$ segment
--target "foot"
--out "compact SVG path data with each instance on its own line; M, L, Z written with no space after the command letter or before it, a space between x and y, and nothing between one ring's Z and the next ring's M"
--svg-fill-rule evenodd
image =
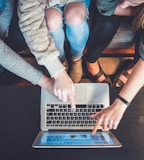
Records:
M72 60L72 63L69 70L69 74L71 78L74 83L79 83L82 77L83 72L82 65L82 59L77 59L79 60Z
M97 75L100 71L100 68L97 60L95 63L91 63L87 62L87 68L90 74L93 76ZM97 80L97 82L103 82L106 78L104 74L102 74Z
M114 82L114 86L119 87L123 87L126 83L128 79L128 78L132 72L134 67L134 63L131 61L127 68L120 73L115 79Z
M91 63L87 62L87 68L89 73L92 80L92 81L100 83L108 83L109 85L113 85L112 84L111 80L108 75L105 74L100 65L98 61L94 62L96 63Z

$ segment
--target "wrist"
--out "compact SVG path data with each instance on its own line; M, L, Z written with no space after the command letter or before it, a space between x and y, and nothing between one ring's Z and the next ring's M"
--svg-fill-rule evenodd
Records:
M65 76L66 72L67 71L63 70L59 72L60 73L55 74L53 78L56 79L60 77L61 77Z
M51 79L51 78L48 77L43 74L38 83L37 84L41 87L45 88L46 85L50 83Z
M121 101L121 104L126 106L127 108L130 104L130 102L129 102L124 98L120 95L119 94L116 98L120 103Z

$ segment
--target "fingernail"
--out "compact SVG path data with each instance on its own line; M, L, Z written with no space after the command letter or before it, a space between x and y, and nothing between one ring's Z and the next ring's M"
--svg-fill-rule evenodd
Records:
M96 135L96 132L92 132L92 135Z
M73 106L71 109L72 112L75 112L75 108Z

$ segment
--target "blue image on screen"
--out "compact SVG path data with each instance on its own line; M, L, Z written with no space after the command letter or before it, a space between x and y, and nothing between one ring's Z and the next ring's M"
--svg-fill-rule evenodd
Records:
M113 141L107 133L99 132L98 131L96 135L93 135L89 132L48 132L50 133L46 132L48 133L44 133L40 141L40 145L65 145L63 146L70 145L107 145L105 144L113 145L114 143Z

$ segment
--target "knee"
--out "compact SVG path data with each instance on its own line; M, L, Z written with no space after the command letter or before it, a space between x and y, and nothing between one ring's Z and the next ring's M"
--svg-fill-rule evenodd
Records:
M47 26L50 31L54 31L61 27L62 25L62 16L61 12L54 8L50 8L45 11L46 22Z
M65 18L68 23L72 25L78 25L82 23L85 18L86 14L86 10L85 6L81 3L77 2L73 2L71 3L66 7L65 14Z

